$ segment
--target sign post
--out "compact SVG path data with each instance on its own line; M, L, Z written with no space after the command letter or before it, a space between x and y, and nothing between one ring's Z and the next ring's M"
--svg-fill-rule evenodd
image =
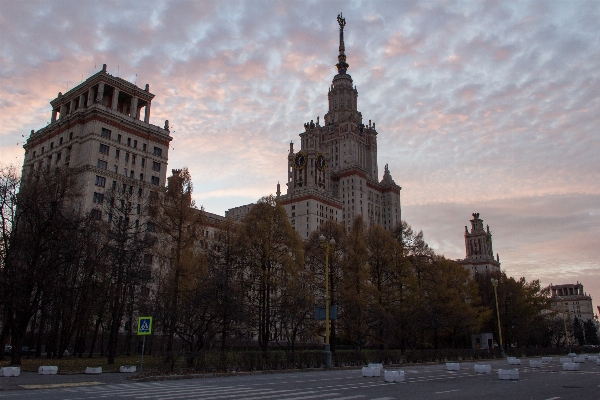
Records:
M140 373L143 372L143 361L145 349L145 341L146 335L151 335L152 325L152 316L146 316L142 317L138 317L138 326L137 335L143 335L142 352L140 366Z

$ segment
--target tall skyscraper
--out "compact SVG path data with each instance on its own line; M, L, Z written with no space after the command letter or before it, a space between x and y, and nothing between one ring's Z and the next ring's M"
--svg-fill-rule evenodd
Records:
M317 230L328 219L344 223L348 228L356 216L361 215L367 225L378 224L391 231L401 220L400 186L395 183L386 164L382 180L378 181L377 142L377 132L374 122L365 123L357 105L358 91L347 71L350 65L346 62L344 38L345 20L340 13L338 19L340 36L337 72L328 91L328 110L323 119L323 126L318 118L304 124L304 131L300 133L300 149L295 151L294 144L290 142L287 173L287 192L282 195L278 184L277 197L286 210L294 227L302 238L307 238L311 231Z
M479 218L480 213L472 213L471 229L470 233L466 225L464 234L466 255L465 259L456 260L462 265L471 272L472 275L477 272L482 273L496 271L500 270L499 256L494 257L492 242L492 235L488 226L484 229L483 224L483 220Z

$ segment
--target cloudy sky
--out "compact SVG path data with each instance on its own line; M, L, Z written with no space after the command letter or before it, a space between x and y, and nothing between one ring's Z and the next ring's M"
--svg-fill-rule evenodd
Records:
M424 235L434 249L450 258L464 257L463 231L473 212L479 212L494 234L494 250L500 254L502 266L511 276L542 280L543 285L581 282L600 306L600 3L596 1L463 1L127 1L0 1L0 162L21 165L23 136L48 124L51 113L49 101L107 65L109 73L142 85L148 83L154 95L151 122L160 126L169 118L173 140L169 156L170 168L189 167L194 178L196 203L221 216L226 209L251 202L274 191L278 181L285 183L288 143L296 141L304 123L326 113L327 90L336 71L338 39L337 13L342 12L346 20L346 52L351 74L359 92L359 109L365 119L376 122L379 135L379 172L387 162L395 181L402 186L403 219Z

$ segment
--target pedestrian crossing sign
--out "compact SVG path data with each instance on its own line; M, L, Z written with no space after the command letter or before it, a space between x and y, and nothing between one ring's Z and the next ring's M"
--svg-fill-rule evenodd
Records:
M149 335L151 334L152 324L152 316L146 316L142 317L138 317L138 326L137 335Z

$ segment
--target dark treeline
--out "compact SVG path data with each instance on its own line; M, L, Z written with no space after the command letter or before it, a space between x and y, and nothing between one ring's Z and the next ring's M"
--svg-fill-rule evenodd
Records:
M22 346L31 347L37 356L61 358L67 349L80 357L92 357L97 351L113 364L117 355L139 352L136 334L137 316L154 315L155 325L149 348L164 358L166 367L172 369L183 354L189 367L202 369L205 351L238 349L257 350L281 349L292 354L299 348L319 349L324 341L325 325L314 318L314 306L325 306L325 252L319 235L336 241L329 255L330 303L338 309L338 319L331 323L331 349L380 350L455 349L471 347L471 333L498 332L495 300L490 278L499 279L498 299L504 342L511 346L565 346L563 320L550 311L549 291L540 287L539 281L514 280L503 273L470 276L468 271L455 262L435 254L419 233L403 222L392 233L379 226L369 227L358 217L348 229L330 220L303 242L290 224L285 211L272 196L261 199L240 222L225 221L209 229L209 218L193 204L191 177L187 169L175 170L164 190L147 201L125 184L111 187L102 198L94 198L102 214L79 211L80 192L74 175L64 171L36 171L22 182L13 168L1 168L2 232L0 254L0 343L12 344L11 363L20 364ZM581 344L594 341L586 321L569 323L570 333Z

